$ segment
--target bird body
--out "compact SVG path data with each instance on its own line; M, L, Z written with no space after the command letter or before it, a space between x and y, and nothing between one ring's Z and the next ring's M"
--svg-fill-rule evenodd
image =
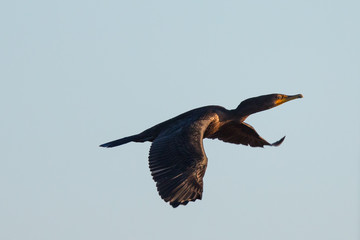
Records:
M287 101L302 97L301 94L290 96L279 94L271 94L248 99L244 101L234 110L228 110L220 106L207 106L194 109L158 124L138 134L123 138L100 145L102 147L113 147L130 142L143 142L148 141L152 142L149 155L149 165L153 178L156 183L159 194L165 201L176 207L181 204L185 205L190 201L194 201L202 198L203 186L203 179L206 169L208 160L205 153L203 145L203 138L218 139L226 142L238 144L249 145L253 147L263 147L264 145L277 146L281 144L285 137L272 144L260 137L253 127L243 121L251 114L277 106Z

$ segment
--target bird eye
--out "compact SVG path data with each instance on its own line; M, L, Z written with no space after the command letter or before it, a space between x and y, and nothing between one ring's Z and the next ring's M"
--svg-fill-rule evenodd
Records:
M284 97L281 95L277 95L277 99L282 99Z

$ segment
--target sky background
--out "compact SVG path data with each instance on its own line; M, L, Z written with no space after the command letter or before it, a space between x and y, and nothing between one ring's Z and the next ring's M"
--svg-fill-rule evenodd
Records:
M274 239L279 240L360 239L360 163L360 27L360 1L177 1L3 1L0 5L0 104L1 108L0 129L0 240L120 239ZM136 133L188 110L205 105L219 105L233 109L244 99L270 93L303 94L304 98L249 117L246 122L252 125L262 137L271 142L287 136L281 147L252 148L205 139L204 144L209 161L204 181L203 200L174 209L159 197L149 171L147 159L150 143L133 143L110 149L99 148L98 144Z

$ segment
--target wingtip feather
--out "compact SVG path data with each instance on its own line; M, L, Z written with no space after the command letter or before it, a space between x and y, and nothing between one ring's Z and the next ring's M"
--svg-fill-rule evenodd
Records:
M271 144L271 146L277 146L281 145L284 140L286 136L284 136L284 137L277 141Z

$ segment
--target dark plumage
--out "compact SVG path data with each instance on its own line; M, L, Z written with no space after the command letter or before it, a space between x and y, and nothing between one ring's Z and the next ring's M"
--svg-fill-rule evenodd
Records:
M191 110L178 116L156 125L138 134L112 141L99 146L110 148L130 142L143 142L148 141L152 142L149 155L149 166L154 180L161 198L175 207L181 204L185 205L190 201L194 201L202 198L203 186L203 179L207 165L207 158L203 146L203 138L219 139L225 142L247 145L254 147L262 147L266 145L273 146L277 146L281 144L285 137L274 143L270 144L257 133L253 127L243 122L251 114L269 109L291 100L304 97L300 94L291 96L280 94L271 94L252 98L243 101L235 110L228 110L220 106L207 106Z

